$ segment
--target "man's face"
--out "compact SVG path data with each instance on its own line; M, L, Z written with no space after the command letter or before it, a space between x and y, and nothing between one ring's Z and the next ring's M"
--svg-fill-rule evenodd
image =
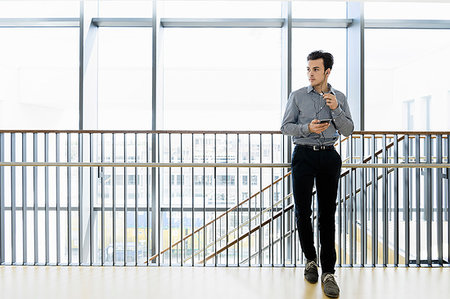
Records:
M307 72L308 78L310 82L310 83L313 87L316 86L320 85L324 82L325 78L325 76L324 63L322 58L314 60L310 60L308 61Z

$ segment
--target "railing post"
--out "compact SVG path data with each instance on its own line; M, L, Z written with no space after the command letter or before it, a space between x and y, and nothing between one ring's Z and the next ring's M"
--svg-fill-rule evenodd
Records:
M432 239L433 203L432 180L432 172L431 168L425 168L425 176L424 180L425 184L425 215L427 231L427 261L429 266L433 265L432 264ZM427 133L426 137L425 148L426 163L431 163L432 156L432 152L431 135Z
M112 187L111 191L112 195L112 262L113 266L115 266L117 261L116 260L116 248L117 238L116 233L117 227L116 222L117 224L117 205L116 196L117 198L116 189L116 169L114 166L112 169ZM116 162L116 133L112 133L112 143L111 156L112 154L111 160L113 163ZM148 210L147 208L147 212L148 214ZM148 222L147 225L148 227Z
M50 257L49 254L50 241L49 234L49 213L50 209L49 204L49 168L45 166L45 181L44 185L45 193L45 265L48 265ZM44 138L44 160L45 162L49 162L49 137L48 133L45 133Z
M151 185L149 168L146 168L146 203L146 208L145 212L146 220L146 225L147 229L146 236L146 252L145 257L146 255L147 266L149 266L149 260L150 256L153 256L151 252L150 251L150 238L151 240L150 233L150 200L149 189ZM145 160L148 164L150 162L149 155L149 133L145 134ZM161 260L161 253L158 249L158 262L160 266ZM170 156L170 151L169 154Z
M446 216L447 226L448 224L447 231L448 234L447 238L448 242L447 247L448 251L447 254L447 263L449 263L450 265L450 204L449 200L450 196L450 169L448 168L446 169L447 189L445 205L447 213ZM447 137L447 163L450 163L450 134L448 134Z
M61 261L61 232L60 228L61 220L61 207L60 209L61 201L61 190L60 185L61 181L60 176L61 172L60 171L60 167L56 167L55 171L56 173L56 229L56 266L60 265ZM60 134L56 133L56 143L55 156L56 154L55 160L58 164L60 161Z
M27 230L28 225L27 216L27 168L22 166L22 220L23 236L22 234L23 239L22 241L23 259L22 263L25 265L27 264L27 243L28 245ZM26 162L27 146L27 134L22 132L22 162Z
M378 262L378 172L376 168L372 168L372 265L375 266ZM374 133L372 136L372 163L377 163L376 158L377 160L376 151L376 136Z
M71 210L72 212L71 203L71 194L72 190L71 185L72 180L71 179L71 168L67 167L67 202L67 233L68 239L67 237L68 263L66 264L70 265L72 261L72 219ZM68 163L71 162L71 135L69 132L67 135L67 155L66 159Z
M350 263L351 267L356 262L354 259L357 247L354 243L354 226L356 226L356 217L354 217L356 208L356 204L353 208L354 199L357 195L353 193L353 180L354 182L353 173L353 169L349 169L349 212L348 210L349 216L349 243L350 247L349 249ZM350 162L354 164L353 149L353 134L350 137L349 152L350 150ZM356 168L355 171L356 174Z
M365 266L367 259L367 246L366 239L367 235L366 202L366 169L361 169L360 184L361 188L360 201L360 213L361 225L360 227L361 231L360 235L361 243L361 266ZM360 159L361 163L364 163L365 141L363 132L360 136Z
M39 255L38 251L39 247L38 220L38 207L39 209L38 202L38 171L37 167L33 167L33 217L34 243L33 241L34 247L34 257L33 264L37 266L39 259ZM38 158L38 137L37 133L33 133L33 147L32 151L33 155L33 162L37 162Z
M16 254L17 256L16 241L17 237L16 224L17 220L16 219L16 167L11 167L11 182L10 186L11 190L11 264L14 265L16 264ZM10 162L16 162L16 134L11 132L10 139Z
M443 207L442 203L443 197L442 187L443 173L442 169L438 168L436 170L436 194L437 216L437 237L438 261L439 265L443 266L443 214ZM437 165L442 163L442 135L437 135L436 152L436 157L437 157L436 161Z
M409 206L410 200L410 195L413 195L409 192L410 188L410 175L409 177L410 172L410 168L404 168L403 173L403 218L405 225L405 265L409 267L410 249L410 204ZM405 135L403 151L404 151L404 163L409 165L409 135Z
M345 193L342 201L342 189L343 191L342 185L343 181L341 175L340 175L338 187L338 248L339 252L338 253L338 265L342 267L342 241L341 241L343 237L342 234L342 203L343 199L345 202ZM339 155L342 161L342 137L343 136L339 135Z
M3 265L5 262L5 183L4 168L2 165L0 168L0 265ZM5 162L4 147L4 133L0 133L0 162Z
M383 265L387 267L388 261L389 248L388 239L389 234L388 225L388 195L389 197L388 188L388 168L383 168L382 191L383 196L382 199L382 208L383 230ZM386 134L384 134L382 140L383 163L388 163L388 149L386 148L387 144L386 139Z
M394 199L394 265L397 267L399 263L399 188L399 179L398 168L394 168L394 176L393 189L394 195L393 193ZM394 162L396 165L399 161L399 156L398 135L394 133Z
M95 244L94 237L94 230L96 215L94 211L94 203L95 191L94 193L95 179L94 169L95 168L91 167L89 173L90 177L89 180L89 202L90 200L89 209L89 241L90 245L89 247L90 251L89 252L89 263L92 267L95 261L95 252L94 248ZM94 160L94 137L92 133L89 136L89 157L91 164ZM113 247L113 260L114 262L115 251L115 247Z
M127 266L127 218L128 220L127 214L128 208L127 201L128 197L127 195L128 191L127 172L127 167L124 167L123 186L124 186L123 195L124 205L123 203L124 208L124 212L123 233L123 250L124 262L124 266ZM127 161L127 142L126 133L124 133L123 136L123 151L124 155L123 159L125 164Z
M420 208L421 210L420 201L420 169L416 167L415 180L415 184L416 188L415 192L416 198L416 266L420 266L421 261L420 260L421 250L420 243L421 245L420 222ZM420 163L420 135L418 134L419 135L415 135L416 142L415 143L415 164Z

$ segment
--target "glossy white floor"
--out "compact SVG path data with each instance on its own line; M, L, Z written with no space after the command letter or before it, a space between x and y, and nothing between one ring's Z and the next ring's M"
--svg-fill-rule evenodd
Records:
M6 299L23 298L61 298L65 299L76 298L106 298L110 299L153 298L176 299L201 298L236 298L254 299L269 298L327 298L323 295L320 283L313 285L306 282L303 277L303 268L196 268L166 267L156 268L68 267L22 267L0 266L0 298ZM397 298L446 298L450 292L450 268L444 268L377 268L373 269L369 268L338 268L336 274L341 290L341 298Z

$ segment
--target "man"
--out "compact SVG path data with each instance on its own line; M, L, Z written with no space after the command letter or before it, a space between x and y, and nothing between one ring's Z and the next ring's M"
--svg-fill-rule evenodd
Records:
M346 97L343 93L335 89L327 82L334 62L333 56L329 53L321 51L314 51L308 55L307 74L311 85L295 91L290 94L282 124L281 131L284 135L292 135L295 146L292 157L292 173L296 220L301 246L307 260L304 274L307 281L311 283L316 283L318 279L318 271L316 251L314 246L311 215L312 192L315 178L318 201L318 211L321 249L320 258L322 269L321 281L326 295L334 298L339 296L339 289L334 276L336 259L335 244L335 217L337 192L342 163L340 155L336 151L333 144L338 140L339 133L348 136L353 132L354 127Z

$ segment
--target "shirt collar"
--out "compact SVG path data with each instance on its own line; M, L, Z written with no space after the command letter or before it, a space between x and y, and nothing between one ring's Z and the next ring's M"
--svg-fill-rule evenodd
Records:
M334 88L330 85L332 84L327 83L329 89L332 94L336 96L336 92ZM314 91L314 89L310 84L307 88L307 93L309 93L313 91Z

